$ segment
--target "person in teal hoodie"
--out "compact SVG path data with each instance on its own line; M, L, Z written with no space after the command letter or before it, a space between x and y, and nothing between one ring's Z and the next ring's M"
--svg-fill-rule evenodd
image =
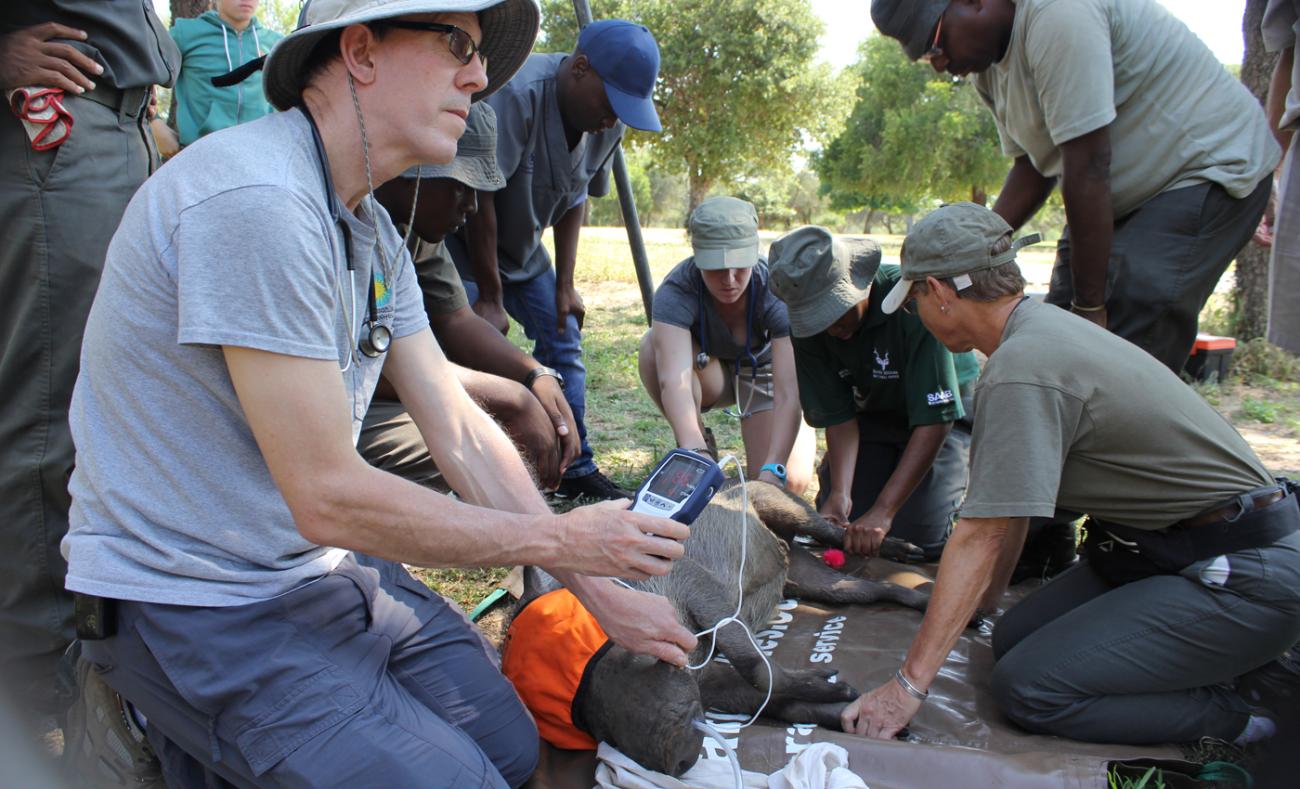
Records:
M263 93L260 71L237 85L221 88L212 85L211 78L227 72L270 51L281 35L263 26L255 16L260 0L217 0L215 8L195 18L176 19L170 33L182 55L182 68L175 87L173 108L180 144L184 146L211 132L262 117L272 110Z

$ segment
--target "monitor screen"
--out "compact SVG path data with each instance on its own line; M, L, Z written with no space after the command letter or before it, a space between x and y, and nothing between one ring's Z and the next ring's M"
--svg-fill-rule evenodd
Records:
M706 466L696 461L678 455L673 457L663 466L650 485L649 492L678 503L684 502L696 489L706 470Z

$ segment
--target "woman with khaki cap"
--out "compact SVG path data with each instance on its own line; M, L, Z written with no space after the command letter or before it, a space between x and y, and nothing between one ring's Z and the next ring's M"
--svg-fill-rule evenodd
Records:
M761 479L801 495L810 482L816 435L801 421L786 307L768 290L768 267L759 250L757 213L751 203L732 197L716 197L703 201L691 214L688 226L694 253L666 276L655 293L652 328L642 337L638 360L643 386L670 423L678 446L714 454L717 450L702 423L701 413L716 407L736 406L727 412L740 418L749 479Z

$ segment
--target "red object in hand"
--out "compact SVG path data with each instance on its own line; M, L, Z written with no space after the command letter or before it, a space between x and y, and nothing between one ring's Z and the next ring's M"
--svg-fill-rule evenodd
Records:
M838 569L844 565L846 561L845 553L841 549L830 548L825 551L823 555L823 560L827 566L833 569Z

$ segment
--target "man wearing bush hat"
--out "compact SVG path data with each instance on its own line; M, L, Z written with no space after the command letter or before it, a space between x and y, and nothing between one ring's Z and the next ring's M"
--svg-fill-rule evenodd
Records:
M880 302L899 277L897 266L881 264L880 246L866 238L837 238L821 227L803 227L778 239L770 248L771 287L788 309L802 409L809 425L826 429L827 451L819 472L818 510L831 521L847 527L846 548L852 552L875 555L887 534L918 544L932 559L943 550L953 515L965 489L969 434L952 428L966 414L961 401L961 384L974 378L979 370L971 354L954 355L940 345L913 314L885 315Z
M109 248L102 282L90 315L70 421L77 448L67 586L78 594L85 673L91 666L144 717L168 785L503 786L525 782L537 758L536 728L480 637L457 610L406 572L401 562L433 567L535 564L552 566L595 613L612 639L680 665L694 642L664 599L621 588L605 577L666 573L689 530L665 519L638 516L618 507L589 507L551 515L510 440L466 395L429 330L411 260L373 189L415 165L451 162L473 101L497 89L524 59L536 34L539 10L533 0L316 0L265 61L264 88L279 113L200 139L137 191ZM356 439L382 367L460 501L371 467L357 454ZM86 698L79 707L90 729L123 719L123 707ZM111 744L96 734L88 740L109 754Z
M555 496L562 498L609 499L631 497L598 470L585 434L585 370L580 336L586 309L574 286L577 247L589 196L599 197L608 194L610 167L626 126L657 133L661 128L652 97L660 60L657 44L648 28L625 20L607 19L585 26L572 55L534 53L507 87L489 100L498 115L498 159L508 182L504 190L480 196L480 212L448 244L476 311L505 333L510 313L534 342L533 356L563 378L565 395L572 409L581 443L580 454L568 467ZM541 240L547 227L554 227L555 266Z
M1014 161L993 209L1018 228L1035 214L1060 180L1067 225L1058 247L1048 300L1139 345L1176 373L1181 371L1195 340L1199 313L1229 263L1252 236L1268 200L1272 172L1281 155L1258 102L1187 27L1155 0L873 0L870 13L879 31L900 41L908 57L959 77L967 76L993 113L1004 153Z
M889 739L916 714L952 646L983 597L999 598L1028 517L1050 517L1059 509L1088 514L1086 560L1050 582L999 619L994 632L993 692L1004 714L1031 731L1088 741L1152 744L1213 737L1245 744L1271 735L1271 711L1252 708L1228 684L1236 677L1279 656L1300 637L1300 523L1293 482L1275 482L1242 437L1192 389L1144 351L1076 315L1025 297L1010 225L984 206L962 203L937 209L914 226L901 248L902 277L883 305L891 312L909 304L929 330L952 351L978 349L989 357L976 388L970 482L959 520L939 567L935 592L917 636L895 678L852 703L842 716L845 730Z

